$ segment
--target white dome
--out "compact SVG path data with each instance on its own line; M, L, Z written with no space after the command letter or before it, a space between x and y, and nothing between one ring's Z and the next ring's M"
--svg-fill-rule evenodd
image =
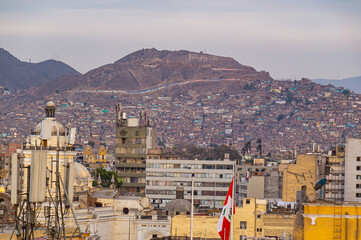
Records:
M82 164L75 162L74 163L74 178L77 179L87 179L91 178L91 176L89 172Z
M46 104L46 107L55 107L55 106L54 102L50 101Z
M56 136L57 134L57 128L59 125L59 134L63 134L65 133L65 129L63 125L59 122L54 120L53 122L52 120L52 129L51 131L53 136ZM40 135L41 133L41 123L42 125L41 121L35 128L32 135Z

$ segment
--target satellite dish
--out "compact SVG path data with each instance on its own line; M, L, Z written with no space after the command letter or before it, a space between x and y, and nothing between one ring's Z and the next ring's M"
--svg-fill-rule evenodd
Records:
M326 179L324 178L320 180L319 180L314 187L315 190L317 190L321 189L326 182Z

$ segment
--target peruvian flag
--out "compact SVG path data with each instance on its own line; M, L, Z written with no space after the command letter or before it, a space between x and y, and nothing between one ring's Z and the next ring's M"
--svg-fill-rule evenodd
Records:
M232 200L233 196L233 184L234 176L233 178L229 188L221 214L219 221L217 225L217 231L221 237L222 240L229 240L229 236L231 228L231 223L232 215L235 213L234 202ZM232 201L233 202L233 205L232 207ZM233 214L232 213L233 210Z

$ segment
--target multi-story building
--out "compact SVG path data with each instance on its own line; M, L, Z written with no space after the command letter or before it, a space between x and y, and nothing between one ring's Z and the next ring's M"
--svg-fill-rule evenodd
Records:
M146 172L146 177L147 181L146 186L146 196L149 197L156 206L163 207L169 202L176 199L176 186L183 186L185 193L184 198L189 200L191 199L192 177L194 175L194 194L195 204L207 208L222 208L224 200L233 177L233 172L234 162L232 161L189 160L156 159L147 159Z
M361 138L347 138L346 142L345 163L345 181L344 200L352 202L361 202Z
M313 199L320 198L321 191L316 191L314 187L318 181L325 177L325 171L326 159L323 155L319 154L310 154L306 155L297 155L296 164L289 164L283 171L283 190L282 197L283 201L289 202L293 202L297 201L297 191L305 191L309 199Z
M278 166L265 166L263 164L259 165L237 165L237 173L239 182L238 187L239 199L246 197L269 198L275 199L282 198L282 174L279 170Z
M335 201L344 201L344 182L345 178L344 174L345 168L344 164L345 164L345 146L336 146L334 149L330 150L328 156L326 156L326 183L324 189L325 193L324 195L326 200Z
M127 118L126 113L123 113L119 104L116 107L116 147L115 151L116 163L116 169L119 176L124 179L122 190L130 195L145 196L146 176L145 172L146 164L146 158L147 150L155 147L156 136L156 132L154 128L150 126L149 121L147 121L145 114L141 113L139 119L135 118Z

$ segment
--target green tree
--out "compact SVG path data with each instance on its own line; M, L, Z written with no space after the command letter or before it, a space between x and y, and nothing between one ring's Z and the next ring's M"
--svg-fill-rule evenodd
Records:
M262 157L262 143L261 139L259 139L255 142L258 144L257 147L258 156L259 158Z
M95 144L95 142L93 141L88 141L88 145L92 147L93 148Z
M241 159L239 152L226 145L221 145L213 148L212 152L208 151L208 155L206 159L224 159L226 153L228 153L230 155L230 159L232 160L236 160Z
M278 121L278 122L285 118L286 117L282 114L280 114L277 119Z
M106 169L102 168L97 168L97 169L93 171L93 176L95 180L93 182L93 186L95 186L99 185L97 181L100 174L101 182L101 184L100 184L102 187L109 188L112 183L112 177L114 180L114 184L116 188L120 188L123 182L123 179L119 178L116 172L112 171L107 171Z

